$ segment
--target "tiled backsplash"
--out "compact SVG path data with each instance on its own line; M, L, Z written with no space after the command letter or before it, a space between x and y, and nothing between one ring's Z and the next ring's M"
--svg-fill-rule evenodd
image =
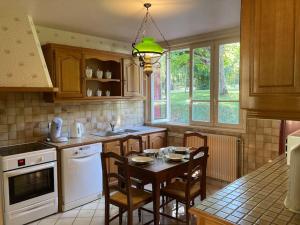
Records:
M74 103L46 103L43 99L43 95L35 93L0 93L0 146L26 142L37 140L47 136L48 130L48 124L55 116L59 116L64 120L63 127L63 132L68 132L70 125L76 121L82 122L85 126L86 131L94 129L108 129L108 120L112 117L116 117L118 126L142 125L144 121L143 101L126 101L104 102Z
M279 146L280 126L281 120L255 119L251 119L253 118L247 120L247 133L243 135L244 143L244 173L248 173L260 167L269 161L275 158L279 155Z

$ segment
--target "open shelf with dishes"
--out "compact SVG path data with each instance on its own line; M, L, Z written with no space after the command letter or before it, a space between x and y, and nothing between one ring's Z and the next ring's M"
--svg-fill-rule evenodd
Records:
M85 98L95 98L95 97L99 98L121 96L122 94L121 89L122 91L121 72L121 61L114 60L108 59L100 59L96 56L92 56L84 59L84 63L85 67L84 72L84 80Z

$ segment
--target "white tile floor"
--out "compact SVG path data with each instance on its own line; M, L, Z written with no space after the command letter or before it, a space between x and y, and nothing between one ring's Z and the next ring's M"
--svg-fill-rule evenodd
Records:
M60 213L53 215L27 225L104 225L104 198L101 199L93 202L77 208L66 212ZM207 194L208 196L212 194L224 186L224 184L217 182L208 182L207 187ZM144 223L152 219L154 217L150 214L143 211L143 219ZM163 218L162 224L168 225L175 224L180 224L165 218ZM167 210L173 214L175 208L174 203L170 203ZM111 213L114 215L118 213L118 208L111 206ZM134 215L134 225L140 224L138 221L137 212ZM184 207L179 208L179 215L183 216L185 212L184 211ZM118 219L116 219L109 224L111 225L118 225ZM123 220L123 224L126 224L126 212ZM152 209L151 204L146 208Z

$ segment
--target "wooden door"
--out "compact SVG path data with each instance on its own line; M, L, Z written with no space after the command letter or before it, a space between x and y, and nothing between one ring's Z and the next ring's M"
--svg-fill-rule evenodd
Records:
M300 111L300 61L299 57L300 51L300 2L297 0L242 0L241 37L241 78L242 82L241 107L256 111L264 111L265 116L271 111L270 116L274 118L281 115L275 112L290 112Z
M60 90L57 94L57 98L70 98L83 97L82 87L81 70L82 72L81 65L81 52L76 50L64 49L55 49L55 62L56 70L55 68L56 76L56 84Z
M158 133L154 133L149 135L149 148L154 149L160 149L158 148L166 147L166 134L165 132L162 132Z
M120 145L119 141L115 141L113 142L109 142L104 144L104 151L105 153L109 152L113 152L119 155L120 155ZM108 160L107 165L109 165L108 172L109 173L117 173L118 171L118 169L116 165L114 160ZM111 182L115 182L116 180L117 179L113 178L109 181Z
M142 96L143 94L143 69L139 66L139 62L137 60L133 62L133 59L124 59L123 62L123 92L124 96L131 97Z

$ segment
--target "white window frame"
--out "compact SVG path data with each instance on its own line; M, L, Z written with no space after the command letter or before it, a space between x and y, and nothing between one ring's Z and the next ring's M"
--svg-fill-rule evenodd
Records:
M170 120L170 85L169 66L169 62L168 57L169 59L169 54L168 52L165 58L166 62L166 72L165 70L166 76L166 100L163 101L166 101L166 118L164 119L155 119L154 114L154 102L155 104L154 95L154 80L152 76L151 77L150 81L151 83L150 87L151 89L150 94L151 92L151 100L150 98L151 104L151 110L150 108L151 114L151 123L162 123L169 122Z
M223 44L228 44L233 43L240 42L240 37L230 37L232 38L219 39L211 41L205 41L195 44L189 45L185 45L171 49L171 51L176 50L189 48L190 52L189 74L190 78L189 99L189 123L178 123L170 121L171 116L170 107L170 69L169 53L166 58L166 62L167 92L167 119L154 120L154 100L154 79L151 78L151 100L150 98L151 106L151 123L167 123L171 125L194 126L204 127L209 128L214 127L222 129L222 128L235 129L244 129L244 127L246 112L240 108L239 113L239 124L234 124L218 123L218 105L219 101L218 97L219 89L219 46ZM206 102L201 100L192 100L193 90L193 77L194 73L193 64L193 55L194 49L202 47L211 47L210 84L210 122L200 121L193 121L192 112L192 106L193 102ZM239 101L233 101L240 103L240 96ZM240 90L240 95L241 97L241 88Z

